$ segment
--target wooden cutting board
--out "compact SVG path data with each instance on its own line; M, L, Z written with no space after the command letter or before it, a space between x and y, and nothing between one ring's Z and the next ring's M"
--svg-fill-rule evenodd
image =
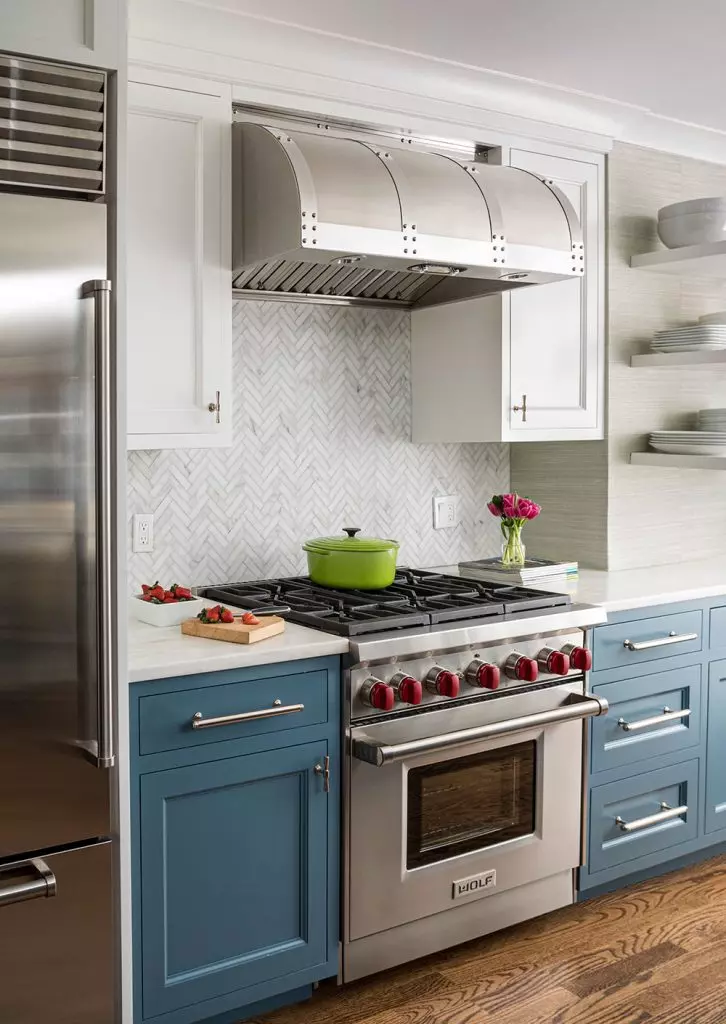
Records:
M239 619L232 623L204 623L195 618L184 621L181 625L181 630L184 634L217 640L245 644L249 644L263 640L282 633L285 627L285 622L283 618L274 616L259 616L259 625L246 625Z

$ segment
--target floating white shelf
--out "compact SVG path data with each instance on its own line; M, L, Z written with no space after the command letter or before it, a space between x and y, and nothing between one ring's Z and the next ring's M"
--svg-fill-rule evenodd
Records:
M706 364L710 365L717 364L726 365L726 350L720 351L705 351L674 353L650 353L631 356L631 367L672 366L702 365Z
M707 243L675 249L663 249L651 253L636 255L631 258L631 267L643 270L667 273L690 274L726 278L726 241Z
M667 468L714 470L726 471L726 456L681 455L661 453L654 452L636 452L630 454L630 464L639 465Z

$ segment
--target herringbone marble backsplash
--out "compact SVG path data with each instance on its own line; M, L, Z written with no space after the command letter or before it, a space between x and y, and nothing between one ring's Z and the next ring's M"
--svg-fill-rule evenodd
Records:
M359 525L366 534L397 538L401 544L399 564L425 566L496 554L500 549L499 529L485 507L491 494L509 488L509 451L505 444L415 445L410 442L410 318L405 311L240 300L234 304L234 444L228 449L136 451L128 455L128 513L151 512L155 515L155 551L142 554L131 553L129 521L129 585L135 590L143 580L200 584L295 574L305 571L304 539L340 531L343 525ZM460 525L451 530L432 530L431 498L436 494L460 494Z

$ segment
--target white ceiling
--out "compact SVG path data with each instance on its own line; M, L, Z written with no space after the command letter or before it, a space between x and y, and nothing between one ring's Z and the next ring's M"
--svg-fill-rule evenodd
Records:
M722 0L580 0L579 4L570 0L303 0L206 0L206 4L272 20L277 20L474 67L490 69L641 106L663 116L726 131L726 2Z

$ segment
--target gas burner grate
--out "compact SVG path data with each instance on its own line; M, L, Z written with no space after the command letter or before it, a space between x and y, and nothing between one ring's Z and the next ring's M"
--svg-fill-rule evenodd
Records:
M254 611L280 614L288 620L344 636L358 636L363 634L530 611L569 604L570 596L512 586L500 586L475 580L421 570L399 569L391 587L376 591L340 590L315 585L307 576L210 586L200 591L205 598Z

